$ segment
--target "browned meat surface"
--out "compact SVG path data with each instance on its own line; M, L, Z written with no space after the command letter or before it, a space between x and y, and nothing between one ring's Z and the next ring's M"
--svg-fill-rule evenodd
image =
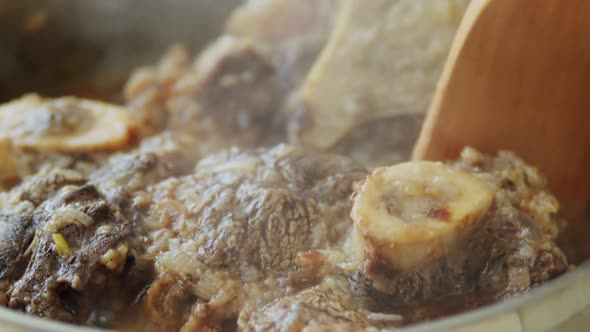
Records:
M130 152L115 154L106 159L101 166L89 174L89 182L98 188L108 201L118 206L121 211L131 222L133 233L129 240L129 255L133 257L135 269L131 270L130 278L140 284L150 283L152 277L153 263L152 259L143 259L146 250L145 213L149 206L151 194L147 191L148 187L168 178L190 173L194 165L197 155L194 151L195 142L192 137L168 132L144 139L138 148Z
M166 109L165 104L166 100L170 97L171 91L176 81L190 70L190 57L188 51L183 46L177 45L170 49L156 65L152 67L146 67L137 69L129 79L125 87L125 97L132 116L137 124L140 136L146 136L160 131L166 128L169 115Z
M171 115L170 126L173 130L189 132L201 139L201 146L207 146L206 152L212 152L220 148L233 146L252 147L267 145L273 131L281 128L272 128L283 99L282 87L276 76L275 69L264 48L247 40L230 37L221 37L200 55L191 71L177 82L172 92L173 96L167 103ZM274 135L284 134L280 132Z
M2 293L11 308L20 309L30 313L50 318L82 322L90 315L96 304L107 299L95 296L98 289L108 290L105 284L108 278L118 278L125 265L127 252L126 239L129 235L130 223L119 211L104 200L93 185L84 185L85 179L75 172L54 170L30 178L5 196L2 201L2 243L20 243L8 252L2 251Z
M290 272L295 270L295 259L300 252L316 248L329 248L341 244L347 234L350 223L348 215L352 183L365 175L364 169L347 158L307 152L287 145L280 145L268 151L246 152L231 150L202 160L192 175L162 182L152 188L153 204L146 223L151 232L152 245L147 250L156 256L156 270L159 276L148 291L147 308L151 318L161 326L174 330L184 325L186 330L218 326L223 320L236 318L241 310L250 304L271 299L282 291L278 284L286 283ZM184 307L184 315L169 309Z
M322 284L305 290L297 294L280 298L263 306L253 313L245 324L244 330L252 331L355 331L368 329L371 325L366 313L358 310L353 307L350 301L347 287L341 280L329 279Z
M141 132L150 133L166 126L173 131L189 134L198 140L199 144L195 146L195 154L201 156L234 146L250 148L275 144L283 140L283 122L281 109L285 93L283 85L277 77L276 69L264 46L246 39L225 36L212 43L203 53L198 56L192 65L188 64L186 51L179 48L172 49L157 67L138 71L130 80L126 89L128 102L134 115L139 119Z
M21 184L0 196L0 263L0 303L44 317L105 326L104 317L109 317L109 325L114 323L114 315L128 310L125 305L130 303L150 277L151 264L134 258L143 254L145 249L141 241L142 229L139 218L146 187L171 176L189 172L195 163L191 156L192 139L166 133L145 140L137 149L128 153L115 154L88 169L87 176L78 171L47 167L37 174L26 178Z
M192 137L180 134L175 134L168 132L144 139L139 147L129 152L114 154L107 158L96 168L89 173L89 180L102 190L109 199L121 204L121 198L128 197L137 192L168 177L189 173L193 167L197 157L197 153L194 147L196 143Z
M0 304L7 305L8 300L8 296L7 292L12 285L12 283L20 277L28 264L29 258L25 253L35 234L32 217L30 214L12 215L1 214L0 219L0 267Z

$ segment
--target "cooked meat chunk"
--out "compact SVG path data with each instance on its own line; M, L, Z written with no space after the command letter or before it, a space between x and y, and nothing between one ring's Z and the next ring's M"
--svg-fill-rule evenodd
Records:
M195 140L189 136L167 132L144 139L139 147L129 152L115 154L106 159L100 167L89 173L90 182L94 184L107 195L109 201L115 201L121 205L121 198L129 198L135 193L168 177L189 173L197 159L198 153L194 149Z
M565 221L558 215L559 204L554 196L548 191L546 182L536 168L528 165L512 153L502 152L494 158L483 155L472 149L466 149L455 166L464 168L496 187L496 209L490 213L486 229L491 236L486 239L490 248L487 252L488 261L496 264L490 264L482 271L482 289L490 287L484 283L494 284L494 288L503 296L522 291L554 277L566 271L568 267L566 258L555 242L559 234L565 226ZM499 274L498 266L505 269ZM492 241L493 237L500 241Z
M377 170L374 174L389 174L378 181L404 184L404 193L379 206L387 206L388 215L383 215L375 208L365 205L371 202L356 198L353 210L356 234L365 240L358 240L354 250L361 253L362 262L351 278L352 285L359 294L363 294L368 310L387 310L404 314L409 321L433 317L463 310L521 292L568 271L567 258L554 242L564 223L557 217L558 203L548 191L545 181L536 170L512 154L503 152L496 157L485 156L468 147L463 153L460 159L449 166L437 165L448 170L432 175L421 173L414 165L413 172L422 176L412 183L410 172L405 183L387 177L392 171ZM375 240L374 231L389 224L390 229L398 229L392 237L384 233L382 240ZM378 195L380 190L374 178L375 190L357 192L356 196L387 197ZM447 185L467 175L472 179L465 178L460 193ZM493 203L480 203L478 196L485 197L483 192L491 189ZM403 227L393 222L392 212L409 223ZM426 192L417 198L412 196L417 187ZM379 241L400 241L390 248ZM401 256L393 250L403 253L404 246L412 250ZM373 215L371 219L360 219L362 215ZM394 240L404 231L406 237ZM443 302L449 302L444 308L439 305ZM392 207L405 209L401 213ZM470 189L478 189L467 195ZM367 224L374 224L370 230ZM362 190L368 190L365 184Z
M163 57L156 66L140 68L135 71L128 81L125 87L125 98L132 117L138 128L138 133L140 137L152 135L161 131L166 128L169 115L165 107L165 102L170 96L174 84L186 73L190 71L190 57L188 51L183 46L177 45L169 50Z
M13 284L23 275L29 263L31 254L29 247L35 236L36 229L33 219L35 207L51 196L62 187L68 185L77 185L83 183L83 178L74 172L64 171L51 172L45 171L34 177L28 178L19 186L8 192L0 193L0 244L2 245L0 253L0 301L3 305L7 304Z
M186 52L180 48L173 49L155 69L143 69L135 73L127 85L126 94L130 107L136 116L140 118L140 129L149 134L167 127L174 132L190 134L198 140L194 154L200 156L234 146L252 148L264 145L275 144L281 140L284 121L280 109L284 100L284 88L277 76L275 68L264 47L247 39L226 36L220 38L199 55L192 66L188 65Z
M54 196L56 192L65 186L72 185L80 185L85 182L85 178L77 172L71 170L57 169L55 170L48 168L42 170L34 176L28 177L18 186L14 188L9 192L3 194L3 201L1 206L3 210L8 209L11 211L17 207L19 212L25 212L20 210L22 206L33 207L37 206L46 200Z
M127 252L126 240L130 231L130 223L116 208L107 203L94 186L85 184L85 179L75 172L58 170L42 173L26 180L4 196L0 208L2 212L1 225L2 243L20 242L10 250L2 252L2 292L10 307L45 317L71 321L84 322L98 303L108 300L94 295L98 291L107 292L109 288L104 284L111 274L119 274L124 268Z
M225 147L237 146L250 148L269 144L268 139L272 142L273 130L282 129L273 127L278 119L283 93L281 85L276 76L275 69L264 48L247 40L230 37L221 37L200 55L191 71L176 84L173 91L173 97L166 102L171 115L170 126L173 130L190 132L200 139L200 146L207 152L213 152Z
M128 240L129 255L133 257L134 268L130 272L129 279L138 286L150 283L153 272L153 262L151 258L145 259L146 243L146 230L144 219L151 200L151 194L147 191L148 187L166 179L190 173L198 156L194 151L194 138L186 135L171 133L166 131L154 136L145 138L137 149L124 153L115 154L104 161L101 167L89 173L89 183L95 186L104 196L107 201L119 207L123 215L132 223L132 233Z
M24 182L9 192L0 193L0 297L4 297L6 301L13 283L23 275L31 258L30 246L36 233L36 225L34 221L35 208L54 195L64 186L78 186L84 184L84 178L76 172L63 170L52 171L46 170L35 176L26 178Z
M350 331L366 330L371 325L366 314L357 310L351 305L347 291L346 285L338 285L343 282L333 279L328 279L322 284L305 290L295 295L283 297L269 303L255 311L243 324L246 331Z
M286 145L280 145L272 149L246 152L233 149L204 159L197 165L194 175L168 180L153 187L153 204L149 214L147 227L153 230L150 236L153 245L147 251L156 255L156 270L159 276L148 292L148 310L159 323L177 327L187 320L186 326L201 327L205 324L218 324L224 319L233 319L248 302L271 299L273 293L282 292L274 286L296 268L294 262L298 253L312 248L326 248L341 245L351 224L347 215L350 208L349 196L352 190L352 183L365 175L364 169L347 158L309 152ZM178 315L163 317L168 311L157 303L171 303L170 294L181 294L176 301L196 303L191 312L180 321ZM180 291L175 288L188 284L190 291ZM207 310L202 309L205 303Z
M0 196L0 304L45 317L103 326L116 323L132 301L142 301L151 329L193 331L222 328L228 322L246 330L300 329L305 330L349 330L394 327L420 320L458 312L529 289L568 270L567 259L554 242L564 224L557 216L558 205L538 172L508 152L493 158L467 148L458 161L449 163L413 162L375 170L372 175L350 158L315 152L287 145L255 150L228 149L200 160L194 169L194 137L167 132L145 139L136 150L110 156L87 175L73 170L45 169ZM149 284L144 296L138 297L143 286ZM399 222L409 222L401 229Z
M33 226L33 219L31 214L13 215L2 214L0 217L0 281L0 305L7 305L7 292L14 281L18 279L25 269L29 261L29 257L26 254L27 247L32 241L35 234L35 230Z
M143 233L140 219L146 196L145 188L166 178L190 172L194 165L195 157L191 156L194 140L181 135L164 133L144 140L138 148L132 151L113 155L87 169L87 176L75 171L56 168L47 168L36 175L26 178L22 183L0 197L1 243L16 243L12 246L3 246L0 258L5 264L0 272L0 300L15 308L47 317L90 324L105 324L92 320L107 307L112 316L116 311L126 311L124 304L130 302L145 282L149 282L151 263L134 258L142 256L145 250L142 240ZM136 267L130 270L129 262L134 262ZM99 297L97 291L103 292Z

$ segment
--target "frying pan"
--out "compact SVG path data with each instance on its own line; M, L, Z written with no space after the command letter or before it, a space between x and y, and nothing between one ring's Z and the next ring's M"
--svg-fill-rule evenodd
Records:
M228 13L241 0L19 0L0 0L0 102L34 91L48 96L73 95L111 100L121 98L118 94L131 69L154 63L171 44L182 43L193 49L198 49L218 34ZM569 273L519 296L465 313L434 321L421 323L401 330L405 331L422 332L445 331L498 331L531 332L554 331L564 332L588 330L590 325L590 262L581 265ZM40 331L49 332L77 332L98 330L60 323L26 315L0 307L0 330L8 332Z

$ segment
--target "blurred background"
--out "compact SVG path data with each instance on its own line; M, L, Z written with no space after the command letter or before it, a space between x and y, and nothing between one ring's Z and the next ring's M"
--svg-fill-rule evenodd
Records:
M0 0L0 102L6 101L30 91L35 91L48 96L58 96L68 94L110 100L118 100L122 85L133 68L155 62L170 45L179 42L193 49L199 47L216 36L222 27L224 19L241 0L87 0L81 1L59 0Z

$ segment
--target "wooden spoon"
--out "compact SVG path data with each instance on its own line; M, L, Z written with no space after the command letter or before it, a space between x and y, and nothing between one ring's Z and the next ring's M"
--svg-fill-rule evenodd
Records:
M490 154L502 149L512 150L540 169L547 177L551 188L562 204L562 211L569 217L580 217L586 211L590 195L590 18L590 0L474 0L468 8L454 41L423 128L414 151L413 158L433 160L455 158L463 146L470 145Z

